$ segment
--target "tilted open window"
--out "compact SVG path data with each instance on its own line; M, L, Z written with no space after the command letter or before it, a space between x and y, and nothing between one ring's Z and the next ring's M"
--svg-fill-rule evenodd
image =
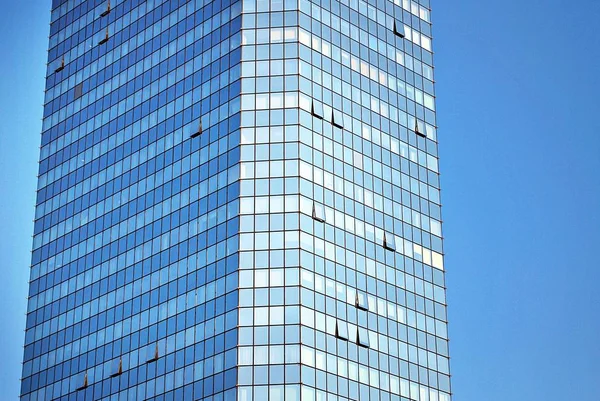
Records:
M147 363L150 363L155 361L159 359L159 352L158 345L154 345L156 346L148 346L147 351L148 352L147 359Z
M339 338L344 340L348 340L348 325L345 321L337 320L336 325L336 336Z
M76 379L77 381L77 390L82 390L88 387L88 377L86 372L83 372L79 374Z
M343 128L343 116L340 110L333 109L332 116L332 125L333 125L338 128Z
M101 17L103 17L107 16L110 12L111 11L110 0L108 0L107 4L107 8L102 12Z
M384 233L383 244L384 248L388 249L389 250L395 251L396 248L395 243L395 237L392 235L388 233Z
M202 122L200 121L199 125L198 130L191 134L190 137L190 138L194 138L202 134L203 129L202 126Z
M358 344L363 347L369 348L370 346L368 333L367 329L360 327L359 326L357 336L358 334L357 340Z
M415 119L415 127L414 129L416 134L423 137L427 137L426 136L425 130L420 128L419 123L419 121Z
M65 62L64 57L63 57L60 64L55 70L56 73L61 71L63 70L65 66Z
M368 310L368 305L367 298L364 292L360 291L357 290L356 297L356 307L362 310Z
M312 215L313 219L319 222L325 222L325 211L324 206L315 202L313 205Z
M406 37L405 36L405 33L404 26L401 22L395 21L394 22L394 27L393 25L394 34L402 38Z
M312 103L311 110L311 114L315 117L322 119L324 115L323 106L321 102L313 100Z
M105 32L105 36L104 37L98 44L100 45L104 44L108 42L109 36L108 27Z
M117 359L119 360L115 360L112 362L111 371L111 377L115 377L121 375L123 370L122 367L122 359Z

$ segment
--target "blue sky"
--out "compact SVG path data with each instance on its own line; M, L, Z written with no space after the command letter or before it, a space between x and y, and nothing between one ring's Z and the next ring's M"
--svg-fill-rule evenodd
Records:
M591 1L525 1L509 0L501 1L433 1L434 33L444 226L451 344L451 363L455 401L487 400L570 400L591 401L600 399L600 343L600 293L596 290L600 271L595 253L600 245L600 122L596 117L600 108L599 54L600 35L596 27L600 12L600 3Z
M1 0L3 11L0 15L0 124L0 253L0 268L3 274L0 284L0 385L2 399L11 400L18 399L23 346L31 245L32 241L37 165L39 153L47 43L49 33L50 1L33 0L11 1Z
M600 3L591 1L441 1L433 0L434 40L446 258L454 401L558 400L596 401L600 399L600 292L595 288L600 281L600 270L595 253L600 246L600 122L596 117L600 110L600 34L596 27L600 14ZM0 78L0 252L4 277L0 282L0 386L6 399L15 399L18 395L37 165L50 1L26 0L4 3L0 21Z

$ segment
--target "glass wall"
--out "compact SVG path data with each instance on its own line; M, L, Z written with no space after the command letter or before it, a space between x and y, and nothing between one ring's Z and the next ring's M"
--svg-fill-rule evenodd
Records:
M429 3L425 1L285 1L243 0L242 51L240 228L239 395L240 401L263 400L397 400L450 401L450 390L439 185Z
M451 401L429 0L243 0L239 1L177 0L55 0L53 4L22 384L22 400L399 401Z
M228 1L68 1L53 3L35 227L21 394L23 400L142 400L235 398L237 345L238 266L241 55L241 3Z

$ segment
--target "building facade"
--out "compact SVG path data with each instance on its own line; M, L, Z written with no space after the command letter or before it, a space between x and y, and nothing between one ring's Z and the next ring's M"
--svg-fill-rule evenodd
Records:
M21 400L400 401L451 401L429 0L112 0L53 0L21 394Z

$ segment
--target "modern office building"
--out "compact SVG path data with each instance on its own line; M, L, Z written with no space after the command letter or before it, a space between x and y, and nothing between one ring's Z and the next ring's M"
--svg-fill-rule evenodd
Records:
M51 400L370 401L450 401L450 385L429 0L53 0L21 394L25 401Z

